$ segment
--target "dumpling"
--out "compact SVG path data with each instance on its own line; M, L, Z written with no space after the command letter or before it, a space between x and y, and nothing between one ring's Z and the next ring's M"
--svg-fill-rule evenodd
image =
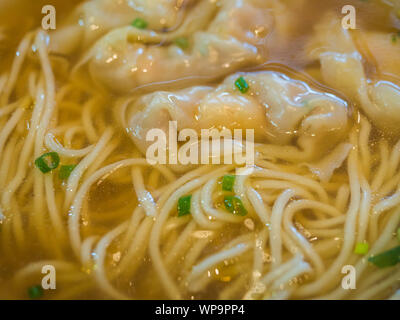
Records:
M156 128L163 130L168 136L169 121L177 121L178 126L177 130L179 131L185 128L193 128L195 125L196 109L202 100L213 88L204 86L200 86L182 90L175 92L160 91L150 94L142 96L130 106L127 113L126 128L139 150L145 154L147 147L151 144L146 141L147 132L151 129ZM125 104L125 100L121 100L121 105Z
M141 18L147 22L155 30L167 30L178 25L184 14L185 8L196 3L198 0L94 0L90 0L79 6L68 19L55 30L51 35L50 47L51 51L60 54L70 54L79 48L83 49L89 46L106 33L113 29L131 24L137 18Z
M366 70L363 57L357 47L349 31L341 27L339 19L331 18L330 23L324 22L317 30L316 38L310 49L314 57L320 59L322 77L328 85L342 92L348 97L357 103L373 122L381 129L391 134L400 134L400 88L396 83L382 79L376 79L377 75L373 75L372 79L367 78ZM379 51L383 52L390 51L381 47ZM383 64L382 68L386 69L389 67ZM398 66L390 71L394 73ZM377 35L373 35L372 39L376 39ZM313 48L322 48L322 50L316 50Z
M189 88L175 92L162 91L142 96L128 106L126 114L127 118L125 122L128 132L141 152L145 153L149 143L146 142L146 133L153 128L163 129L168 137L168 121L177 121L177 131L187 128L196 130L216 128L220 130L225 129L254 129L255 142L267 142L280 145L287 145L298 139L299 144L316 143L324 140L324 145L333 145L343 138L347 129L348 121L348 107L346 102L331 94L318 91L311 88L304 82L290 78L282 73L266 71L247 73L239 73L229 76L217 87L203 86ZM250 90L243 95L235 86L235 81L242 76L248 84ZM126 102L120 104L126 106Z
M265 136L267 141L276 144L284 145L292 142L295 137L313 137L317 135L326 137L327 134L334 136L341 136L347 125L348 116L347 111L347 103L334 95L314 90L306 83L302 81L293 79L281 73L275 72L262 72L245 75L250 87L251 87L251 94L256 103L262 107L265 114L266 132ZM226 89L233 82L236 76L231 76L225 82Z
M398 34L393 33L391 34L379 32L364 32L359 34L360 40L359 42L362 46L362 51L369 52L371 56L371 59L378 74L382 74L391 75L396 77L400 77L400 65L398 62L400 55L400 38ZM368 57L365 58L369 60Z
M99 40L87 56L83 58L77 70L84 74L87 67L93 80L98 83L115 92L129 93L137 88L156 83L168 83L173 80L192 79L215 79L233 72L240 68L259 64L266 60L266 56L264 43L273 23L273 18L267 8L267 4L263 1L257 0L244 1L238 0L230 0L214 1L208 0L200 2L196 8L192 10L192 16L184 21L178 29L172 32L162 33L151 31L152 27L149 23L149 30L139 30L131 26L113 30ZM177 40L184 41L183 45L177 44Z

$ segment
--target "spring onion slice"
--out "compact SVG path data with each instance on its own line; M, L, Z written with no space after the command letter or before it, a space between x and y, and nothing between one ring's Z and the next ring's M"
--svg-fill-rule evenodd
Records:
M147 28L148 24L146 21L140 18L136 18L131 24L133 26L139 29L143 29Z
M75 169L76 165L62 165L60 168L59 173L59 177L61 180L65 180L68 179L73 170Z
M241 200L238 196L225 196L224 199L224 203L227 210L232 213L236 215L245 216L247 213L247 211L244 206Z
M365 242L361 242L363 243L357 243L355 249L354 248L354 253L360 255L364 255L368 253L369 249L369 244Z
M29 288L28 289L28 295L30 299L38 299L42 297L44 293L43 289L40 285L36 285Z
M400 246L399 246L374 256L371 257L367 260L370 262L377 266L377 267L382 268L393 266L400 262Z
M60 158L57 152L51 152L50 153L46 153L36 159L35 162L36 167L40 169L43 173L47 173L57 168L60 162Z
M249 90L249 86L245 79L243 77L239 77L235 82L235 86L241 91L239 92L245 93Z
M236 176L234 175L225 175L222 180L222 189L225 191L232 191L234 186Z
M178 210L178 215L179 217L184 216L190 214L191 202L192 195L187 195L189 196L184 196L180 198L179 197L178 204L177 208Z

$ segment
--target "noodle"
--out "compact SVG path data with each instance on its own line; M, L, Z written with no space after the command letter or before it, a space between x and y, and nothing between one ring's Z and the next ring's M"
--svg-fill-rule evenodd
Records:
M12 63L0 69L0 298L13 299L27 298L27 289L41 283L43 266L54 266L57 273L57 290L45 290L44 299L373 299L399 298L399 263L382 268L373 263L373 258L398 246L400 219L400 141L397 132L387 132L395 120L371 115L376 109L400 102L394 83L391 89L372 86L354 57L349 51L354 43L341 33L332 35L343 52L343 61L336 61L326 32L334 32L334 28L303 25L294 7L281 14L275 2L285 6L286 1L222 0L220 6L185 0L177 7L161 9L175 13L153 31L136 29L124 24L126 11L110 22L102 16L109 0L89 0L87 6L74 6L74 13L85 19L92 9L104 26L103 33L85 29L71 30L62 47L59 33L38 29L26 31L15 52ZM223 164L192 164L158 163L152 166L146 156L146 134L157 126L165 129L169 120L176 121L179 135L186 126L196 133L205 128L255 129L254 165L242 164L234 157L251 144L236 141L241 151L227 151L223 156L233 156L233 161ZM284 67L262 63L288 49L301 50L304 61L283 61ZM347 59L355 69L346 92L334 71ZM343 266L354 267L357 289L346 291L342 285ZM297 21L312 40L311 44L285 27L290 20ZM158 9L145 7L144 17L157 25ZM227 20L228 13L243 24L242 31L232 27ZM126 70L132 56L138 57L130 79ZM318 83L308 72L308 65L318 65ZM187 40L187 49L176 44L176 35ZM263 26L254 34L248 30L255 22ZM165 149L167 157L177 156L169 144ZM166 137L181 146L185 143L168 133ZM256 65L255 71L238 72L244 68ZM372 4L386 13L386 4ZM277 49L272 48L268 35L275 41ZM320 4L329 13L331 4ZM195 14L196 9L204 9L202 14ZM68 21L61 28L72 27ZM111 52L101 52L108 45ZM320 18L328 23L330 17Z

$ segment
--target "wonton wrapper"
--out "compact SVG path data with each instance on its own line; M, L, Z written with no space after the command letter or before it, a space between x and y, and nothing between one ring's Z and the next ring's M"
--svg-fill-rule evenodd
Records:
M331 94L322 92L312 89L304 82L292 79L283 74L277 72L263 71L265 72L240 73L229 76L223 83L216 87L200 86L173 92L161 91L143 96L131 103L132 99L121 103L120 105L128 106L124 122L131 137L141 152L145 154L148 147L152 142L146 141L146 135L149 130L155 128L162 129L168 137L168 129L169 121L177 121L177 131L188 128L196 130L216 128L220 130L226 128L231 130L238 129L254 129L255 142L263 143L267 142L279 145L288 145L296 141L303 146L313 144L320 153L325 149L331 148L343 138L348 128L348 111L346 102ZM250 88L246 94L241 93L234 85L235 80L241 76L245 78Z
M80 49L86 49L102 36L113 29L129 25L137 18L142 18L155 30L159 30L172 28L179 24L187 8L200 1L196 0L93 0L85 2L78 6L67 20L58 27L55 31L51 33L50 50L55 53L67 55L71 54Z
M122 93L129 93L137 88L156 83L168 83L172 81L186 79L196 79L197 83L203 79L211 80L231 73L243 67L256 65L266 61L265 40L273 26L273 17L270 13L266 2L259 0L250 0L245 2L240 0L228 0L214 1L208 0L199 2L197 7L191 10L179 28L171 32L162 33L153 31L150 24L147 30L142 30L129 26L113 30L99 40L78 65L76 74L85 75L88 69L92 79L96 82L115 92ZM173 42L180 37L188 38L189 48L183 49Z
M363 57L357 48L349 31L341 27L339 19L331 18L327 18L317 29L316 37L311 47L311 51L314 56L320 60L321 66L321 71L324 81L330 86L344 93L348 97L357 103L368 116L373 123L386 132L392 134L400 134L400 87L390 81L368 79L366 73L363 63ZM377 35L375 34L371 36L371 40L376 41ZM380 48L380 52L388 52L388 49ZM383 59L387 59L389 57L379 57L378 62ZM386 35L390 46L390 35ZM394 57L392 61L397 61ZM388 68L385 64L383 67Z

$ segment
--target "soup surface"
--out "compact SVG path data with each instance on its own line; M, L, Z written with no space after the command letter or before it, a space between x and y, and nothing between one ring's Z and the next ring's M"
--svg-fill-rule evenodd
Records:
M400 295L400 37L400 2L396 0L119 0L61 1L0 0L0 299L398 299ZM204 133L212 129L221 134L206 148L199 143L210 140Z

